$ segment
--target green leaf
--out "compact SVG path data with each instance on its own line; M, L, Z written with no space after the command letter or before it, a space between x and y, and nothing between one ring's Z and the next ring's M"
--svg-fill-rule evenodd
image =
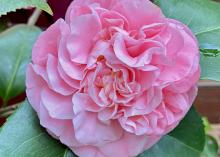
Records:
M0 33L4 31L7 27L7 24L5 20L2 20L0 17Z
M203 117L202 120L203 120L204 128L206 134L211 130L211 126L207 117Z
M142 154L137 157L178 157L199 157L204 148L205 138L204 129L201 118L195 110L196 109L192 108L178 126L178 127L174 129L171 133L165 136L155 145L150 149L146 151Z
M204 150L201 157L217 157L218 149L218 145L216 140L212 137L208 135L206 137L206 142Z
M36 7L47 12L48 13L52 15L53 14L51 9L49 5L44 1L46 0L0 0L0 16L2 15L6 15L7 13L12 11L16 11L16 9L18 9L30 7Z
M220 81L220 72L219 68L220 64L220 57L217 55L215 57L210 55L219 53L220 49L220 11L220 3L209 0L156 0L156 2L161 8L164 13L167 17L176 19L184 23L189 26L196 36L199 41L202 53L201 58L201 63L202 72L201 79L208 79L213 80ZM216 47L215 49L211 48L211 49L204 48L203 44L204 45L212 45L212 47Z
M216 81L220 81L220 69L218 65L219 65L220 61L220 47L210 44L201 44L200 47L201 55L200 60L201 70L202 68L201 75L200 79L207 79Z
M25 91L25 77L26 67L29 62L30 62L31 58L31 53L32 47L38 36L41 31L39 28L33 26L21 25L17 25L1 33L0 34L0 96L4 101L6 104L9 99L14 97L20 94Z
M205 80L207 79L216 81L220 81L220 67L219 69L220 63L220 55L217 53L216 57L204 55L202 51L202 53L200 59L200 63L202 71L201 72L201 76L200 78ZM206 53L207 53L211 54L213 51L210 52L210 49L205 49Z
M17 111L17 112L8 119L6 124L1 128L0 135L0 157L76 157L64 146L59 142L48 135L45 130L40 127L39 121L35 113L27 101L22 104L22 105Z

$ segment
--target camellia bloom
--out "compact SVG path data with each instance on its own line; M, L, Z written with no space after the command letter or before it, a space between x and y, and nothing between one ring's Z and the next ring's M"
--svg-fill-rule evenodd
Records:
M74 0L68 9L65 20L60 19L40 35L33 49L32 62L28 67L26 84L28 99L38 115L41 123L53 137L58 139L80 157L133 157L148 149L163 136L175 128L190 108L197 93L197 82L200 74L198 45L196 39L190 30L183 24L175 20L166 18L158 7L148 0Z

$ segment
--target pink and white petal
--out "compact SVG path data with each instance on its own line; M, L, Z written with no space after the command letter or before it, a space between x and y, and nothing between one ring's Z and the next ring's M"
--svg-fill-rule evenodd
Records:
M100 146L100 151L108 157L117 157L115 156L122 157L131 157L136 156L143 152L145 150L149 148L157 142L160 138L159 136L150 136L142 135L144 136L139 136L125 132L124 133L123 137L119 140L118 141L107 144L101 147Z
M74 115L73 110L72 97L70 96L65 96L58 94L54 92L48 88L44 88L41 93L41 103L47 110L49 114L52 118L59 119L72 119Z
M198 69L199 54L199 50L197 42L191 33L188 32L188 29L185 29L186 26L182 24L175 22L171 21L169 25L170 29L175 32L179 32L181 36L177 38L182 38L180 41L176 38L175 39L176 44L171 44L172 43L171 41L170 45L167 50L167 54L171 54L175 56L174 57L172 64L165 66L162 67L160 79L164 82L171 82L178 81L190 74L192 70L192 68L196 68L195 69L194 71ZM175 48L175 45L179 45L181 48L179 51L179 47ZM177 35L177 33L173 33L172 35L176 37ZM175 52L172 50L175 50L176 54L172 54ZM182 41L181 43L182 39L184 40L183 43ZM195 67L195 63L196 61L196 65Z
M135 74L136 80L141 86L142 90L143 91L147 90L156 84L156 79L158 78L159 74L159 70L149 71L144 71L145 69L143 68L139 70L136 70Z
M35 110L35 111L39 112L40 108L40 100L42 88L45 88L43 87L47 85L46 84L44 80L38 75L37 75L33 69L33 68L32 64L29 64L27 69L26 78L26 93L29 101L32 106Z
M45 31L39 36L33 48L32 55L32 59L33 63L44 65L46 64L48 54L53 54L51 55L57 56L58 51L57 44L58 42L59 44L60 37L64 34L70 33L69 32L69 28L65 21L61 19L60 19L52 25Z
M105 156L104 154L99 151L99 148L92 146L83 146L81 147L75 147L71 148L75 154L76 154L80 157L108 157L110 156Z
M78 17L70 24L71 28L71 35L69 39L67 41L67 48L70 54L70 57L72 61L80 64L86 64L88 59L89 54L91 53L92 47L94 44L94 38L98 33L101 29L101 24L96 14L87 14Z
M68 21L72 20L71 16L71 12L78 7L81 7L91 5L95 3L99 5L99 6L103 8L110 9L118 2L122 0L74 0L70 5L67 10L65 19ZM81 12L83 12L82 10Z
M51 117L50 116L47 110L44 106L44 105L41 104L40 107L40 112L39 110L38 114L40 121L41 126L45 127L50 132L55 136L58 137L60 136L67 124L68 120L63 120L55 119Z
M162 44L156 41L150 40L141 41L133 39L127 36L124 36L120 34L118 34L115 39L114 44L114 50L116 57L120 60L125 64L131 67L145 68L144 67L144 66L150 64L153 55L164 54L164 48Z
M61 142L69 147L81 147L82 145L76 140L75 135L75 134L72 121L68 121L65 127L65 128L60 136L60 140Z
M98 120L97 115L96 113L88 112L82 112L78 114L73 118L73 122L76 138L79 142L85 145L101 146L107 143L109 143L117 140L121 138L122 134L122 129L117 121L112 121L109 123L104 123Z
M66 44L67 40L67 36L64 36L61 40L59 46L58 58L60 69L61 70L67 74L70 78L77 80L82 80L83 76L83 72L85 65L81 65L73 62L71 60L70 53L69 55L68 50Z
M113 10L116 11L126 17L130 25L130 29L133 30L133 29L137 30L141 28L142 26L147 25L154 23L163 23L163 22L165 19L159 7L154 4L148 0L129 0L131 1L124 0L120 0L113 8Z
M102 110L98 113L98 119L102 121L107 121L113 119L114 117L117 113L118 106L116 104L115 106L106 108Z
M143 92L143 94L138 97L129 105L131 107L127 107L125 110L125 116L127 117L139 115L143 115L148 114L152 112L159 106L163 99L162 94L162 90L159 88L153 87L147 91Z
M58 93L62 94L63 95L70 95L74 93L76 89L75 89L71 87L67 84L62 79L59 75L57 68L57 64L58 64L57 60L54 56L50 55L49 54L47 61L47 67L48 81L50 88L57 92Z
M72 78L65 73L65 72L59 63L58 64L58 68L57 66L58 70L60 76L65 82L66 83L73 88L78 89L80 88L80 81Z
M72 98L73 108L73 110L75 114L80 114L78 113L88 111L93 112L97 112L101 110L101 108L93 102L93 101L89 96L88 94L82 93L75 93Z

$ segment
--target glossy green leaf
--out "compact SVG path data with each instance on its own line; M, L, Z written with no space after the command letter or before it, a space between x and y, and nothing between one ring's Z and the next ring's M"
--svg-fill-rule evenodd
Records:
M76 157L64 146L59 142L48 135L45 130L40 127L39 121L35 113L27 101L22 104L22 105L17 111L17 112L8 119L6 124L1 128L0 135L0 157Z
M182 120L178 127L174 129L171 133L165 136L155 145L150 149L146 151L142 154L137 157L191 157L199 157L204 148L205 138L204 129L201 118L195 110L193 107L188 113L186 117Z
M156 2L161 8L164 13L167 17L176 19L184 23L189 26L196 36L199 41L200 46L203 50L201 57L201 62L202 72L201 79L208 79L213 80L220 81L220 72L219 68L220 64L220 57L216 55L216 57L204 55L203 51L206 51L205 54L218 53L220 49L204 49L203 45L211 45L215 47L220 47L220 3L210 0L156 0Z
M212 137L208 135L206 137L206 142L204 150L201 157L217 157L218 151L218 145L216 140Z
M17 25L1 33L0 34L0 96L4 101L6 104L9 99L14 97L20 94L25 91L25 79L26 67L29 62L30 62L31 58L31 52L33 45L36 40L36 39L41 31L39 28L33 26L21 25Z
M12 11L16 11L16 9L18 9L30 7L36 7L47 12L48 13L52 15L52 11L49 5L47 4L45 0L0 0L0 16L2 15L6 15L7 13Z
M220 48L217 47L212 45L202 45L200 50L201 52L200 63L202 71L201 72L201 79L208 79L218 81L220 81L220 69L218 65L219 65L220 61Z

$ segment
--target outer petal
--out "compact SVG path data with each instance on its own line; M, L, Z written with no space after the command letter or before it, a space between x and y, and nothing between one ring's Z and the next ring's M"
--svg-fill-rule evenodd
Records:
M69 21L71 16L71 12L77 8L78 7L87 6L95 3L99 5L101 5L99 6L107 9L110 9L118 2L122 0L74 0L70 5L67 10L66 16L66 20Z
M72 99L71 96L65 96L58 94L47 88L44 88L41 93L41 102L45 107L48 111L48 112L52 118L61 119L72 119L74 114L73 113L72 105L73 106L71 99Z
M67 48L70 54L70 56L71 60L77 63L84 64L88 63L87 62L88 57L92 49L92 47L94 43L94 39L95 37L101 29L101 24L97 16L93 14L87 14L75 18L75 19L71 24L71 35L67 42Z
M41 91L44 86L46 86L46 84L44 80L38 75L37 75L33 69L32 65L30 64L27 69L26 80L26 87L27 87L26 91L28 99L33 108L34 108L38 113L40 109L40 99Z
M119 139L122 135L122 130L118 122L117 121L113 121L109 122L109 124L99 121L96 114L95 113L87 112L82 112L75 116L75 117L73 120L74 127L76 136L76 139L81 143L86 145L101 146L107 143L112 142Z
M60 19L58 21L51 26L39 36L33 48L32 55L32 60L34 63L41 64L45 64L47 59L48 54L52 54L55 56L57 56L58 51L57 47L57 43L59 42L61 35L67 33L69 28L68 27L64 20Z
M141 153L145 150L149 148L154 144L160 139L160 136L138 136L128 133L124 132L123 138L121 140L111 143L105 145L101 147L100 146L100 151L108 157L132 157L136 156ZM115 151L116 150L118 151Z
M48 81L50 82L48 82L51 88L55 91L63 95L69 95L75 92L76 89L75 89L71 87L66 83L65 82L60 76L57 69L57 60L54 56L50 55L49 55L47 60L47 64L46 71L47 69Z
M40 107L40 112L39 110L38 115L40 120L40 124L52 133L52 135L56 137L57 138L59 137L64 130L64 129L67 124L68 120L63 120L55 119L51 117L50 117L48 112L44 106L44 105L41 104Z
M166 45L167 49L167 58L169 58L171 62L170 63L170 64L166 66L166 65L161 67L161 74L159 78L160 78L161 82L165 83L166 82L171 82L178 81L183 78L189 75L190 75L191 71L195 72L198 68L199 56L199 50L197 42L195 38L185 25L178 22L174 20L169 20L168 28L166 29L169 29L165 31L166 36L167 36L167 32L170 33L171 37L168 41ZM175 41L175 44L172 43ZM163 37L163 33L161 36Z
M71 149L75 152L73 153L75 153L80 157L108 157L110 156L106 156L102 153L101 153L97 147L89 146L86 146L82 147L75 147Z
M147 25L154 23L163 23L164 19L164 17L159 7L154 4L148 0L121 0L117 5L113 7L113 11L114 10L120 13L124 16L126 17L129 22L130 29L133 30L133 29L137 30L141 28L142 26Z

